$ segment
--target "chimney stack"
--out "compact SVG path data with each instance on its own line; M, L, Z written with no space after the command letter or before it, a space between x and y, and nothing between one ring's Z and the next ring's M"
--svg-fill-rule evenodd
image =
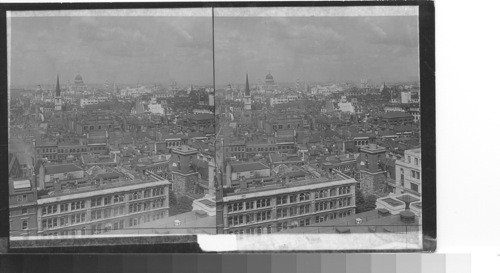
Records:
M61 192L62 190L61 181L60 183L59 178L56 178L54 182L54 191L57 192Z

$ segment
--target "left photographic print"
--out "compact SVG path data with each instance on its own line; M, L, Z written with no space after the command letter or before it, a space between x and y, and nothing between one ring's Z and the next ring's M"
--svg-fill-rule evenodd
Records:
M215 234L214 137L213 41L211 9L191 9L43 11L20 11L7 13L8 89L9 128L8 135L10 240L18 240L54 238L58 239L127 236Z

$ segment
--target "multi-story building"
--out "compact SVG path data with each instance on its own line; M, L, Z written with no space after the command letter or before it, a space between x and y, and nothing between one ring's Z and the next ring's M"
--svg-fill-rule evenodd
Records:
M45 158L50 161L58 161L59 159L58 146L57 141L34 141L33 145L35 148L36 153L38 158Z
M226 182L230 184L226 185L231 187L238 186L241 179L257 178L264 177L270 177L271 173L270 167L260 162L234 162L227 165L226 170Z
M80 105L82 108L89 105L95 105L97 104L106 102L109 99L106 97L94 97L92 98L84 98L80 99Z
M370 145L361 146L359 150L360 153L357 159L357 168L360 174L360 186L362 190L371 193L381 192L385 192L386 182L386 170L384 169L381 161L386 157L386 148L372 143L368 144Z
M35 183L29 179L9 179L9 204L10 220L10 236L28 236L37 234L37 212L36 208L37 192Z
M270 106L272 107L277 104L289 103L288 102L299 100L298 99L300 98L296 95L286 95L288 96L284 96L274 97L270 98Z
M174 193L180 195L185 195L189 193L194 193L196 188L195 186L197 182L198 178L198 173L193 167L193 160L198 157L198 150L195 149L189 146L184 145L180 147L172 148L172 152L170 162L172 162L171 172L172 174L172 185Z
M80 167L72 163L68 164L64 164L46 165L39 168L38 184L38 188L41 189L53 190L55 187L55 182L58 181L61 183L61 187L65 187L67 183L73 182L78 183L79 180L83 179L85 175L84 170Z
M416 149L406 150L404 153L404 157L399 160L396 160L395 164L396 174L396 184L395 193L410 193L417 196L421 197L422 187L422 182L421 175L422 171L421 162L421 147Z
M104 184L85 185L77 188L57 191L50 195L40 196L38 200L37 225L38 235L88 235L104 233L111 230L131 229L140 224L163 218L168 216L169 203L168 199L170 182L155 176L142 179L126 180L126 179Z
M223 234L256 234L275 233L284 230L301 226L308 226L331 219L341 218L355 213L355 189L356 181L348 176L338 173L334 173L330 177L306 178L283 182L277 182L259 187L241 188L232 193L227 193L223 198L222 220L223 224Z

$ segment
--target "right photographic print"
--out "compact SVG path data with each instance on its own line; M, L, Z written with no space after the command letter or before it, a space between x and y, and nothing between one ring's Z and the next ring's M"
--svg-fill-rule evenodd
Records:
M327 243L335 242L333 249L422 249L423 189L426 183L421 153L421 93L434 91L421 89L419 45L419 8L410 6L384 7L272 8L214 8L215 101L216 111L216 159L219 189L217 227L217 234L237 234L254 245L266 235L320 235Z

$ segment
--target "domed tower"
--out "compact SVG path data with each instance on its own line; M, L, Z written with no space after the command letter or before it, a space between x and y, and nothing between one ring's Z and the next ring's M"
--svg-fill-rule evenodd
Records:
M77 74L74 80L74 84L78 86L79 85L84 85L83 79L81 75Z
M74 91L81 92L87 91L86 90L86 86L81 75L79 74L78 73L75 77L74 82Z
M265 82L266 85L271 86L275 85L275 82L273 76L272 77L271 73L270 73L266 75Z

